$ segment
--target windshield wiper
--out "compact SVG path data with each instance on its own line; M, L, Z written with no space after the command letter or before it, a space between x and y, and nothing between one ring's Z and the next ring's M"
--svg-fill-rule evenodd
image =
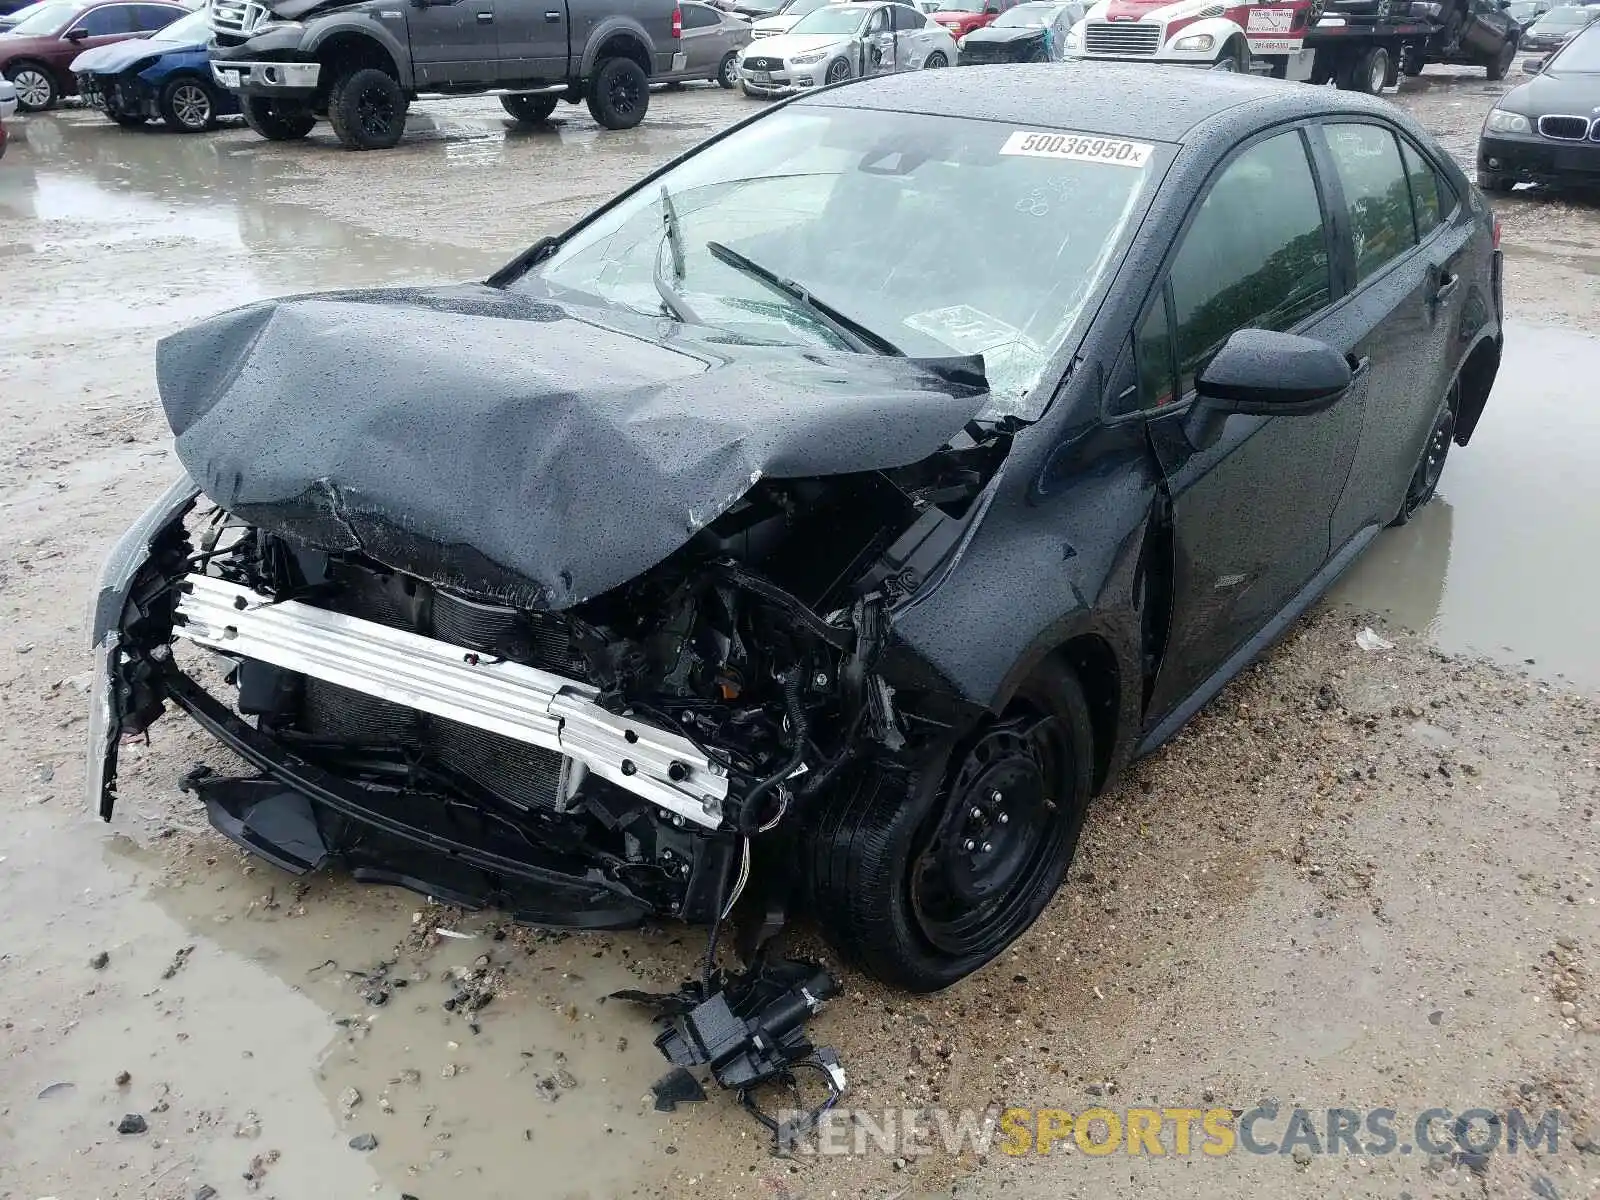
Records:
M670 250L673 264L672 281L681 283L685 274L685 258L683 240L676 210L666 186L662 185L660 192L665 230L663 240ZM658 245L653 271L653 283L666 309L681 323L702 324L697 315L666 277L662 269L662 256Z
M755 279L777 293L795 302L842 339L860 349L893 356L903 356L903 352L891 342L812 295L807 288L793 280L784 278L729 247L716 241L707 241L706 247L719 261Z

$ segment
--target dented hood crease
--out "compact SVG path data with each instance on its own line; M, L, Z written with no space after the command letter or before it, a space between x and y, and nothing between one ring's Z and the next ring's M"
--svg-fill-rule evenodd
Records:
M668 556L764 478L799 478L905 466L935 453L985 406L988 395L979 358L922 360L740 344L628 312L591 310L474 285L455 287L334 293L260 303L222 314L159 343L157 381L181 463L210 499L251 524L325 550L360 550L393 568L525 606L564 608L626 582Z

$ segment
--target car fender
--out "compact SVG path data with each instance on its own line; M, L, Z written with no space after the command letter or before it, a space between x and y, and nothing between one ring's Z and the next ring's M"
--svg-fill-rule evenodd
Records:
M138 74L138 78L153 87L164 86L173 76L181 74L192 74L213 86L208 67L208 55L202 47L198 50L188 49L163 54L153 63Z
M608 17L598 22L587 38L581 63L580 77L586 79L592 76L600 50L608 40L618 35L626 35L638 42L654 65L650 73L654 75L669 70L672 52L659 52L653 40L639 21L631 17L619 14Z
M316 58L330 40L341 35L351 35L364 38L382 47L395 66L398 80L402 88L408 91L414 90L414 77L409 47L382 22L359 10L351 12L337 12L309 20L299 48L306 59Z

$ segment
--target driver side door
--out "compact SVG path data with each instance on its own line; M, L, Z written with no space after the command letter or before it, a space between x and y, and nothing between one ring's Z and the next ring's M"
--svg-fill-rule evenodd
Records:
M426 90L473 84L485 84L495 81L500 50L496 16L496 3L518 5L532 12L535 0L427 0L425 6L406 6L410 45L418 90Z
M862 32L863 50L863 64L861 74L867 76L890 73L896 70L896 36L891 26L889 4L875 7L868 17Z
M1171 498L1172 605L1165 650L1150 698L1148 714L1182 721L1236 668L1235 655L1254 654L1330 561L1332 516L1355 458L1371 371L1357 364L1351 385L1338 401L1317 414L1228 416L1208 442L1192 424L1195 375L1235 330L1252 327L1316 337L1348 356L1355 340L1337 317L1341 275L1336 269L1336 242L1305 132L1297 127L1244 143L1212 176L1169 260L1164 283L1139 326L1135 346L1139 377L1137 406L1150 414L1147 429Z

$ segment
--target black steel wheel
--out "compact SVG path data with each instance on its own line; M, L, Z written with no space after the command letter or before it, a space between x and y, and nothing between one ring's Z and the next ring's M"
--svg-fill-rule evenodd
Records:
M649 102L648 76L640 65L629 58L612 58L600 64L590 82L586 97L589 111L596 122L606 129L621 130L634 128L644 119Z
M331 89L328 116L337 137L346 148L357 150L387 149L397 144L404 132L408 102L396 79L383 70L368 67L357 69L337 80Z
M212 87L197 76L181 76L168 81L160 92L159 105L164 124L177 131L187 133L201 132L215 127L217 105Z
M1060 885L1080 834L1092 784L1092 749L1087 705L1074 675L1053 661L1031 678L1002 716L918 772L875 763L857 771L826 798L810 835L809 890L822 931L837 949L880 980L916 993L947 987L991 961L1034 922Z
M1459 383L1452 387L1436 417L1410 482L1400 511L1391 523L1394 527L1407 524L1435 495L1455 433L1459 408Z
M241 99L241 109L247 125L261 137L274 141L288 141L304 138L315 125L316 117L308 108L297 102L279 101L257 96L246 96Z
M534 125L546 123L554 111L559 101L559 96L547 94L513 94L500 96L500 101L504 110L521 124Z

